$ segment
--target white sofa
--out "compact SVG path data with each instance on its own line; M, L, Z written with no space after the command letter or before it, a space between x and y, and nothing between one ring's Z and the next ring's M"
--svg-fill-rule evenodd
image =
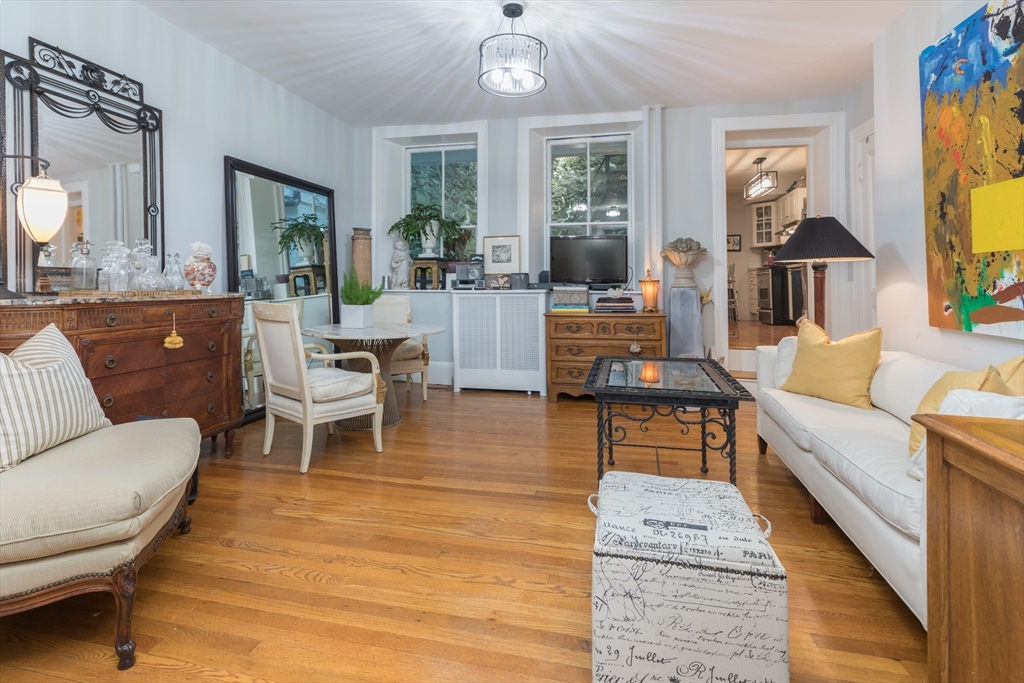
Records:
M757 347L757 429L761 454L769 444L810 493L812 512L820 505L877 569L926 627L927 614L925 532L925 484L907 474L910 457L908 449L911 418L925 393L945 372L960 369L901 352L884 352L869 389L874 410L870 411L779 390L791 370L795 339L779 354L779 347Z

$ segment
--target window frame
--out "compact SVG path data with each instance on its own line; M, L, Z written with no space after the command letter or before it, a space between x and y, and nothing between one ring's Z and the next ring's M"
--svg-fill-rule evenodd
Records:
M412 207L411 188L412 173L411 162L411 154L438 151L442 153L441 208L444 216L445 188L444 182L445 176L445 152L471 149L476 152L477 175L477 189L476 206L477 220L475 224L461 227L473 230L474 235L473 246L473 253L481 253L481 236L480 232L481 220L480 196L481 192L480 175L480 151L478 143L463 143L461 144L441 144L407 145L403 148L404 156L403 210L405 214L409 213ZM439 244L439 254L443 254L443 245Z
M545 194L544 203L544 270L550 270L550 244L552 226L585 226L587 230L586 235L591 236L593 226L626 224L627 249L630 260L634 251L635 205L634 189L635 185L635 165L634 134L630 131L595 135L550 137L545 139L545 158L544 181ZM590 144L604 142L625 142L627 161L627 206L629 218L624 221L594 221L566 223L552 223L551 218L552 203L551 190L552 147L557 145L576 144L587 144L588 169L587 178L587 190L588 218L591 218L592 199L591 194L591 184L592 180L589 168ZM632 269L629 261L627 265Z

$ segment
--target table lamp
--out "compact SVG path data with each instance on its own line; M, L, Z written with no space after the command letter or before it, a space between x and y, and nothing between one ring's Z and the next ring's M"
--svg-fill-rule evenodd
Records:
M824 329L825 325L825 298L826 270L830 261L860 261L874 259L873 255L834 217L815 216L801 221L792 235L775 255L774 262L811 262L813 272L815 308L814 313L814 323Z
M657 313L657 307L658 295L660 284L660 280L652 278L650 269L647 269L647 273L645 278L639 280L639 285L641 289L643 302L643 313Z
M41 175L29 178L24 184L14 184L11 189L16 196L16 209L20 224L33 241L41 248L46 246L63 225L68 210L68 195L58 180L47 177L46 170L51 164L43 158L25 155L13 155L3 154L2 158L15 158L37 160L42 168ZM24 298L19 294L7 290L0 284L0 298Z

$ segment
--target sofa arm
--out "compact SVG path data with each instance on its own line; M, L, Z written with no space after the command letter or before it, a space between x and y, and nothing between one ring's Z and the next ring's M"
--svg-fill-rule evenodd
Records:
M756 349L756 363L757 383L758 389L767 388L776 388L775 381L776 371L777 350L777 346L758 346Z

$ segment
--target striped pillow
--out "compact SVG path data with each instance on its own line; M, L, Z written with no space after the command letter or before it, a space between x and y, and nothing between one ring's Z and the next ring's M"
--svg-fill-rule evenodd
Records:
M8 355L0 353L0 472L11 468L29 457L74 438L111 425L101 408L74 348L54 325L50 324Z

